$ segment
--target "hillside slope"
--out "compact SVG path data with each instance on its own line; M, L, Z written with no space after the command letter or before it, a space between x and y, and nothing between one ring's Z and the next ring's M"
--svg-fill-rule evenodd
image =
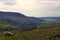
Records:
M14 12L4 12L0 11L0 25L1 23L5 24L8 23L6 24L14 25L18 28L26 30L29 29L36 29L39 24L45 24L43 23L51 24L60 23L60 17L42 17L38 18L34 17L28 17L20 13ZM5 26L4 25L4 27L5 27Z
M38 18L30 17L28 17L20 13L14 12L0 12L0 20L2 20L4 20L2 22L0 21L0 23L2 23L7 22L5 24L7 23L12 25L16 25L15 26L20 28L23 29L31 29L36 28L37 24L38 24L42 21L44 20L40 19L42 20L38 20Z

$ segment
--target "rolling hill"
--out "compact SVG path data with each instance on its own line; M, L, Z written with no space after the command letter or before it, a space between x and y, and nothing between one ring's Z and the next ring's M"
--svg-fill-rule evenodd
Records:
M42 17L38 18L32 17L28 17L20 13L14 12L4 12L0 11L0 24L4 24L13 25L12 27L11 25L11 27L15 28L13 27L14 26L18 28L26 30L27 29L36 29L37 27L37 25L45 23L52 24L56 23L60 23L60 17ZM5 26L4 25L4 27L5 27ZM9 29L9 28L8 27L8 29Z

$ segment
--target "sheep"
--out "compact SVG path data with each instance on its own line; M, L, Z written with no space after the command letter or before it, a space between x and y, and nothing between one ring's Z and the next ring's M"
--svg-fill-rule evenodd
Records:
M9 36L13 37L13 33L8 31L5 31L4 34L5 37L11 37Z

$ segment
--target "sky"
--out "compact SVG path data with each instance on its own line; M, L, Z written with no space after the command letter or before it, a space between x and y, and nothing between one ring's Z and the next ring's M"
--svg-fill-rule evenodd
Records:
M0 0L0 11L5 11L14 12L18 12L23 14L27 16L40 17L60 17L60 0Z

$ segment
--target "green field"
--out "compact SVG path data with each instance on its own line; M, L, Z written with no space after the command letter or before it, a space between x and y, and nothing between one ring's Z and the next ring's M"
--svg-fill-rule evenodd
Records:
M25 31L15 30L9 30L13 33L13 37L5 37L4 35L4 31L0 31L0 40L60 40L60 35L59 36L58 38L57 35L60 34L60 33L60 25L55 25L55 27L51 26L53 27L44 27L37 29Z

